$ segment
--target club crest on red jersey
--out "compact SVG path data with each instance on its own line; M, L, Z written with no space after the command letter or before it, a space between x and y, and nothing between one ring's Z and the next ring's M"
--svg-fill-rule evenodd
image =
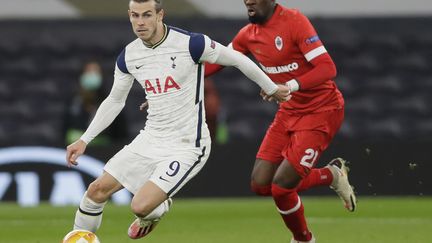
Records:
M281 37L280 36L276 36L275 41L275 45L278 50L281 51L283 47L283 41Z

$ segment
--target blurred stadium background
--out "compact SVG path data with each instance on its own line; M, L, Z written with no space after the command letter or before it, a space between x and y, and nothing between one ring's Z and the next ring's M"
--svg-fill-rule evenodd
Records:
M137 110L145 96L138 84L133 87L123 113L127 129L125 138L103 145L89 147L88 153L91 166L85 167L83 161L77 169L69 169L63 164L65 141L65 115L71 100L78 91L82 65L89 60L96 60L101 64L104 76L103 85L105 93L110 90L115 59L124 46L135 38L127 18L127 0L62 0L12 1L0 0L0 202L16 202L22 206L36 206L45 201L55 205L77 204L86 186L99 173L104 162L135 136L143 126L146 114ZM431 162L430 155L432 139L432 2L428 0L384 0L376 1L368 0L355 2L339 0L313 1L279 1L286 6L299 8L310 18L338 67L337 83L346 100L346 118L342 128L329 148L321 158L321 166L336 155L348 159L352 170L350 179L360 197L395 196L410 196L420 200L432 196ZM201 197L250 197L249 176L259 143L276 110L276 105L263 103L258 94L259 90L235 69L227 68L212 78L220 97L221 103L217 121L217 130L212 155L203 171L177 195L181 198ZM226 45L240 28L248 22L242 0L165 0L166 24L205 34ZM127 204L130 197L129 193L121 192L113 201L118 204ZM310 190L306 195L333 195L329 189ZM430 217L420 224L431 225L432 211L430 207L424 213ZM0 203L0 209L10 207ZM72 221L73 209L69 216Z

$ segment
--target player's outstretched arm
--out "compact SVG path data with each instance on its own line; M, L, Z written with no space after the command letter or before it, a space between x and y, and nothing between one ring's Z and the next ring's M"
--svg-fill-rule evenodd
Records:
M215 62L215 63L226 66L233 66L237 68L250 79L259 85L266 94L270 96L274 99L279 102L283 102L289 100L289 88L281 86L277 86L258 66L247 57L239 52L236 51L218 44L218 48L220 49L219 54Z
M205 71L204 75L206 78L218 72L224 68L225 66L220 65L218 64L206 62L205 65ZM227 48L234 49L232 44L231 42L228 46L227 44Z
M289 93L281 90L277 95L273 96L279 89L277 85L252 61L247 57L241 53L232 49L226 47L212 40L207 36L200 34L195 34L191 36L189 44L190 48L189 50L192 58L197 64L205 62L214 63L225 66L233 66L237 68L251 80L260 86L266 94L271 96L279 102L283 102L289 99Z

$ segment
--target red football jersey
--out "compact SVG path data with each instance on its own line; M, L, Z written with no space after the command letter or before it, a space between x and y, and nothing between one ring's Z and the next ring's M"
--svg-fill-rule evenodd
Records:
M331 77L323 77L324 70L316 70L316 72L309 72L322 60L327 61L335 71L334 64L323 45L310 21L301 13L297 10L286 8L278 4L272 17L264 25L253 24L249 24L242 28L232 41L233 50L234 49L245 54L251 53L259 63L264 72L276 83L284 83L292 79L296 79L300 86L300 90L293 93L291 100L280 105L291 113L299 114L303 113L318 112L342 108L344 104L343 98L334 81L328 79Z

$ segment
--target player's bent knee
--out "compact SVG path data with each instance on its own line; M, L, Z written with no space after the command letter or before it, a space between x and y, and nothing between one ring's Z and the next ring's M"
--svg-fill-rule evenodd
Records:
M140 202L133 200L132 199L131 205L131 209L134 214L140 217L144 217L148 215L153 209L150 205Z
M106 202L109 198L111 196L109 192L110 192L110 190L106 188L105 188L103 184L97 181L93 181L89 186L87 190L87 197L94 201L94 202L101 203Z
M301 178L295 178L279 177L275 177L272 183L280 186L281 187L289 189L293 189L297 187L298 184L301 180Z
M271 185L260 185L256 183L256 182L252 180L251 183L251 189L256 195L263 196L270 196L272 195L271 190Z
M282 173L277 173L274 177L272 183L272 184L276 184L283 188L292 189L296 188L302 179L302 177L294 170L286 170Z

